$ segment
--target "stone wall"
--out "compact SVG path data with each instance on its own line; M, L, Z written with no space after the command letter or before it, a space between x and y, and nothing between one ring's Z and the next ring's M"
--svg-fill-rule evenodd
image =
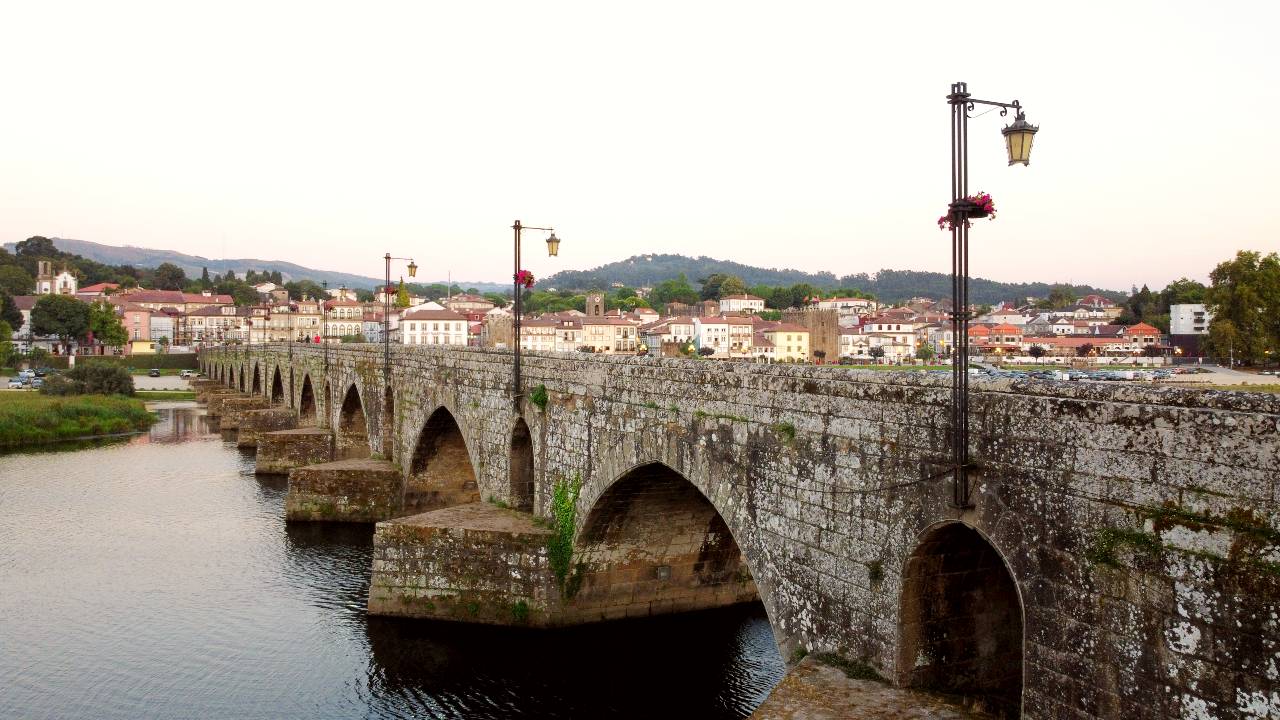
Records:
M975 379L972 386L973 507L955 509L946 470L948 377L829 368L581 355L525 355L525 389L545 384L550 399L545 409L511 402L511 354L490 349L397 348L392 365L396 401L390 441L395 463L407 478L415 444L431 413L445 407L461 429L480 497L511 501L510 448L518 416L527 421L534 459L534 511L547 516L555 481L581 482L576 512L580 530L612 485L634 468L659 462L687 481L712 505L736 543L786 656L795 646L861 659L903 682L918 681L909 647L899 640L932 608L977 603L971 585L911 592L911 557L949 523L972 529L999 559L1017 591L1023 622L1021 654L1023 716L1046 718L1264 717L1280 712L1280 668L1280 397L1123 385ZM334 347L321 373L321 348L275 347L205 352L201 361L222 365L231 377L251 377L255 365L291 364L341 391L357 385L370 418L368 447L383 448L381 347ZM943 685L963 667L953 662L930 676ZM960 573L991 571L975 552ZM969 625L991 624L977 611L967 614ZM998 706L999 693L971 690ZM968 635L976 642L996 637L985 631ZM953 653L977 653L979 648L961 644Z

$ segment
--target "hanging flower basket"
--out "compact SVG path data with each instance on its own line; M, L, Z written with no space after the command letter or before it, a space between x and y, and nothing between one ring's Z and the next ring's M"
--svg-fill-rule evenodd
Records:
M535 283L534 275L529 270L521 270L515 274L514 279L516 284L522 286L527 289L531 289Z
M962 221L965 227L969 227L969 220L979 218L987 218L994 220L996 213L993 199L988 193L980 192L979 193L951 203L949 213L940 217L937 222L940 230L951 230L957 222Z

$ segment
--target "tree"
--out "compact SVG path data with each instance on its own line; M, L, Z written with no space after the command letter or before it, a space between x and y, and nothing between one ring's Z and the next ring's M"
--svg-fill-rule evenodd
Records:
M403 279L401 279L399 284L394 303L397 308L408 308L410 305L410 297L407 289L404 284Z
M1090 343L1084 343L1076 348L1076 353L1078 357L1087 357L1093 354L1095 347Z
M30 295L34 290L35 282L32 276L21 267L14 265L0 266L0 291L9 295Z
M500 293L493 292L483 293L483 297L493 303L494 303L495 307L501 308L506 307L509 301L507 297Z
M1158 357L1165 353L1163 349L1157 345L1151 344L1143 348L1142 353L1145 357Z
M134 395L134 385L132 377L126 368L116 363L95 363L78 365L64 374L47 379L45 384L41 389L42 393L52 395L101 394L106 395Z
M120 347L128 342L128 335L116 313L116 308L104 300L99 300L90 305L89 324L89 329L93 334L94 340L108 347Z
M1047 349L1040 345L1031 345L1028 349L1028 354L1033 358L1037 360L1037 364L1047 353Z
M1049 292L1048 299L1051 308L1064 308L1076 303L1077 297L1072 289L1069 285L1063 285L1059 284L1052 287Z
M16 367L18 355L12 342L12 338L13 332L11 326L6 322L0 319L0 367Z
M701 279L701 284L700 299L705 300L717 300L721 295L721 285L729 276L722 273L714 273L705 278Z
M1185 278L1181 278L1168 284L1160 294L1160 300L1161 312L1168 313L1170 305L1183 304L1199 304L1204 303L1207 289L1202 283Z
M928 362L935 357L935 350L931 344L926 343L919 346L916 351L916 358L922 361Z
M31 312L31 332L36 335L56 336L69 355L71 342L84 336L89 328L90 307L73 297L64 295L44 295L37 300Z
M6 293L0 291L0 320L8 324L13 332L19 331L23 326L24 322L24 318L22 314L11 297Z
M210 276L207 267L202 267L201 279L200 279L203 284L210 284L211 282Z
M311 280L302 280L285 283L283 286L288 292L290 299L295 300L301 300L307 297L314 298L321 298L327 295L323 287Z
M714 354L715 352L714 348L708 347L703 347L698 349L698 354L703 357L708 357Z
M883 358L885 354L884 346L875 345L877 346L871 346L868 350L868 355L873 358L878 359Z
M48 238L41 236L34 236L15 244L15 255L19 257L38 258L57 258L62 256L61 252L57 250L53 242Z
M740 277L731 275L726 277L722 282L719 289L720 297L735 295L741 295L746 293L746 285Z
M185 272L179 267L171 263L161 263L154 272L155 283L158 290L180 290L186 284L186 279Z
M814 350L813 353L814 357L819 361L819 365L821 362L826 356L826 352L823 350Z
M681 273L676 279L663 281L655 286L649 296L650 302L657 306L665 305L671 303L681 303L691 305L699 301L699 293L689 284L685 275Z
M1230 356L1250 364L1264 360L1267 350L1274 352L1280 345L1280 255L1274 252L1264 256L1259 252L1239 251L1234 259L1221 263L1210 273L1211 285L1205 292L1205 303L1212 316L1206 345L1210 352L1220 358Z

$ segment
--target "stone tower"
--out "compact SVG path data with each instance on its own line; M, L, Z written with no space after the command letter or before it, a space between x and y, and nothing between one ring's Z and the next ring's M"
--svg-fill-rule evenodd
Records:
M599 291L593 291L586 294L585 309L586 316L591 317L604 317L605 309L604 293Z

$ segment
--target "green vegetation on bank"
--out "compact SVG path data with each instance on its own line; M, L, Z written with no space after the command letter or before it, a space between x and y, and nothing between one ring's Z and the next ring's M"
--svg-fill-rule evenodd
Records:
M196 400L196 393L192 391L152 390L136 390L135 397L147 401L175 401Z
M155 416L146 410L144 403L140 400L128 397L92 395L69 397L53 397L28 393L1 393L0 398L0 447L7 447L87 438L146 430L155 420Z

